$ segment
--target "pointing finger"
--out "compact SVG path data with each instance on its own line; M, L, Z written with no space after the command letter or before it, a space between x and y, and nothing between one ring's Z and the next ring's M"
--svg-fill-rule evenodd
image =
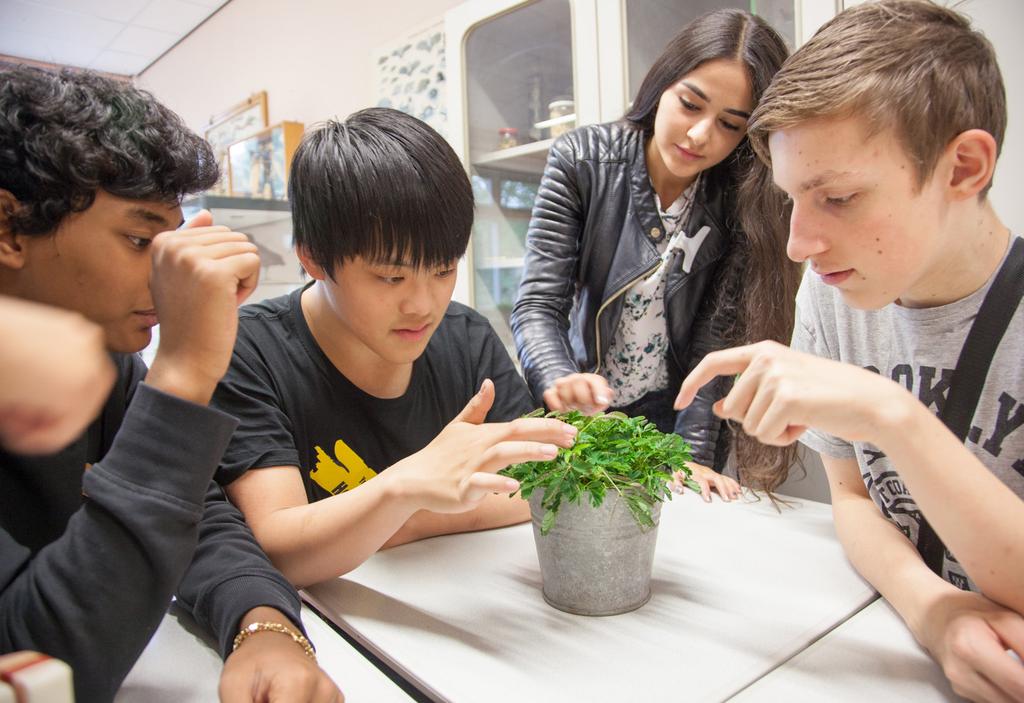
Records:
M700 388L718 376L739 374L746 370L756 352L751 345L711 353L706 356L684 380L674 403L674 409L681 410L690 404Z

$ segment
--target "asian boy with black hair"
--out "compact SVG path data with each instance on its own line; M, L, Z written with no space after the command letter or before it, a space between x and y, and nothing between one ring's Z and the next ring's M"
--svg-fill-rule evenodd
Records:
M559 446L571 446L576 430L554 419L515 419L532 408L529 392L495 332L480 314L451 300L458 261L466 251L473 217L473 194L463 166L443 138L423 122L393 109L373 108L355 113L343 122L328 122L307 134L294 155L289 184L296 252L312 282L292 294L242 308L236 346L229 370L214 395L213 405L241 419L218 475L232 501L239 506L268 555L297 586L336 577L354 568L382 547L441 534L500 526L529 519L526 502L504 495L517 489L517 482L494 473L513 462L553 458Z

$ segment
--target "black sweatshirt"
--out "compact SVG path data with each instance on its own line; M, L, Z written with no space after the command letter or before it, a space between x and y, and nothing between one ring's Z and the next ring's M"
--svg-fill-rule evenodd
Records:
M222 655L226 657L242 616L250 609L264 605L278 609L301 628L299 597L259 548L243 518L210 480L237 422L224 413L181 400L140 383L147 370L138 355L115 355L119 378L101 414L79 439L55 455L27 457L0 451L0 653L32 648L68 662L73 668L77 701L110 701L160 623L173 595L219 640Z

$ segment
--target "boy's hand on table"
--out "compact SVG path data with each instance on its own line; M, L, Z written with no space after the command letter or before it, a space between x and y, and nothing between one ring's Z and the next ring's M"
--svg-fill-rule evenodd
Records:
M290 635L272 631L264 631L250 635L228 656L220 679L219 694L222 703L340 703L345 697L330 678ZM264 621L279 622L292 630L295 626L278 611L268 608L259 608L249 612L258 614L247 618L242 623Z
M988 703L1004 703L1010 701L1024 701L1024 666L1017 657L1024 657L1024 617L999 605L977 593L951 590L928 608L915 635L937 660L956 693L973 701Z

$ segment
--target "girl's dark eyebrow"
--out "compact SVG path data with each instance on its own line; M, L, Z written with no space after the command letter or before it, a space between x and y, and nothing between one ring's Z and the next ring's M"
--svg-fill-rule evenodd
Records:
M685 81L681 81L681 84L685 86L692 92L698 96L698 97L707 102L711 102L710 101L706 94L695 85L689 82Z
M687 87L693 93L706 102L710 102L710 101L706 94L695 85L687 81L681 81L681 84ZM745 119L749 119L751 113L731 108L725 108L724 111L728 113Z

